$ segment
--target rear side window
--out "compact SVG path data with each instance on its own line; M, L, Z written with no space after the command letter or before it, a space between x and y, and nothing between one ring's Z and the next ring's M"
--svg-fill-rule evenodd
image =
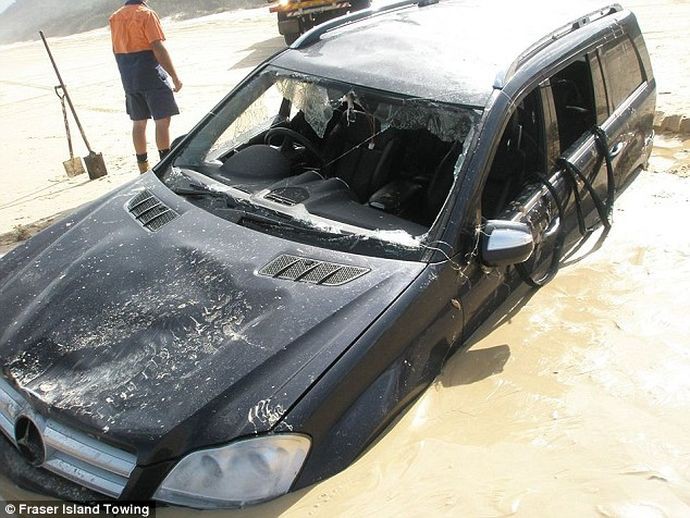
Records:
M550 80L558 124L561 153L566 150L597 122L597 108L590 62L586 56L582 56L552 76Z
M629 38L625 38L602 47L602 59L606 74L606 80L610 103L613 109L617 109L643 82L644 78L637 53L633 44Z

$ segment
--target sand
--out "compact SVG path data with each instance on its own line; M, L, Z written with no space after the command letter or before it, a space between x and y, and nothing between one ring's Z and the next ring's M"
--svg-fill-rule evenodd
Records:
M176 509L159 510L159 517L370 516L560 516L651 517L690 516L690 321L687 317L690 287L690 182L688 176L690 142L681 138L659 137L650 166L618 200L613 231L601 249L564 268L554 282L534 294L520 310L495 329L483 328L473 340L472 348L454 355L433 385L354 465L330 480L267 504L238 512L197 513ZM103 151L113 174L96 182L63 179L60 161L66 158L59 105L49 89L53 83L42 48L32 43L0 48L0 115L6 157L0 173L0 233L74 207L134 177L120 90L104 30L88 34L56 40L54 48L96 149ZM186 113L174 122L177 133L185 131L258 61L282 45L271 19L262 10L216 16L170 25L170 46L187 84L179 100ZM685 111L690 99L684 89L688 67L674 61L690 56L688 1L630 2L638 9L655 62L660 88L660 108ZM0 477L0 499L35 498ZM668 18L674 28L666 33L658 32Z
M110 45L108 30L104 29L69 37L48 39L93 149L103 153L110 175L92 182L85 175L68 179L61 163L69 158L60 103L53 90L56 80L41 41L0 46L0 136L4 153L0 173L0 237L21 225L29 225L62 211L73 209L135 178L138 174L130 140L131 125L124 111L124 95ZM264 9L214 15L187 21L166 23L168 46L184 83L183 91L177 97L183 114L173 119L172 137L185 133L258 63L285 46L277 31L274 18ZM73 137L79 157L88 152L72 123ZM158 160L151 126L149 152L152 164Z

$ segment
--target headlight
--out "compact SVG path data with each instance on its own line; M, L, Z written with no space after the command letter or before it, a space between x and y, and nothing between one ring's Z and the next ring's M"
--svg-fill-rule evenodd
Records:
M280 434L238 441L227 446L195 452L182 459L173 469L163 482L155 494L154 499L172 504L200 508L239 507L248 504L256 503L277 497L288 492L303 464L311 445L310 439L304 435Z

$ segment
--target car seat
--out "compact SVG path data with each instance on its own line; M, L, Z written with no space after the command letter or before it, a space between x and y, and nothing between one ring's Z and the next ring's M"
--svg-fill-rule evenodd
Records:
M392 170L392 166L399 144L399 140L391 129L380 134L380 124L373 116L361 111L350 110L343 113L338 123L327 137L324 149L324 156L326 163L325 176L341 179L347 184L360 203L365 203L369 197L389 181Z

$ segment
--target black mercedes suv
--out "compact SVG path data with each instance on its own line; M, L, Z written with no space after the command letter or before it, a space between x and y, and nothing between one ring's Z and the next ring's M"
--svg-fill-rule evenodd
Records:
M537 12L516 1L497 10L490 2L425 0L361 11L317 27L257 68L190 131L155 170L91 204L28 241L0 261L0 447L5 472L21 485L74 500L104 497L205 508L247 506L314 483L347 467L432 381L445 362L515 289L547 283L570 252L600 227L610 228L614 200L647 162L652 146L656 88L647 50L634 15L617 4L584 11L581 3L553 3Z

